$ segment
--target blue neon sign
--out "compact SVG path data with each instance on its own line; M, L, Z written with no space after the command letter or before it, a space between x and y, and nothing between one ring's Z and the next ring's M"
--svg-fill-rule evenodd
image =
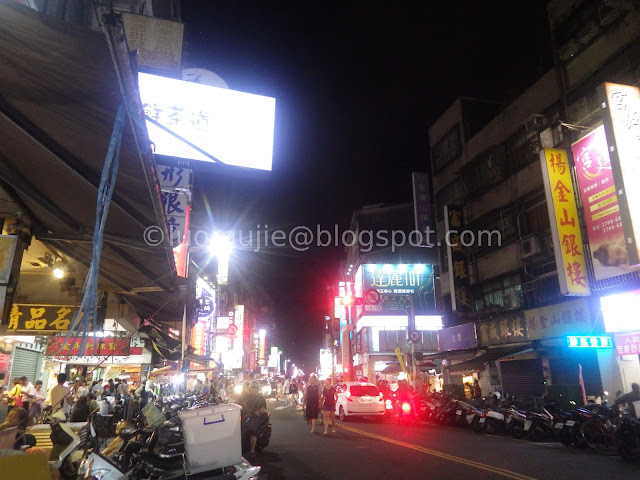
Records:
M576 348L613 348L612 336L590 335L586 336L567 336L567 343L569 347Z

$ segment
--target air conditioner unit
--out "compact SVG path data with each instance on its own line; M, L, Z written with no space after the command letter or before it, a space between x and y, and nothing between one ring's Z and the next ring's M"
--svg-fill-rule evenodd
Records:
M521 247L521 258L525 259L537 254L541 251L541 247L540 242L538 237L534 235L529 237L522 240L520 245Z

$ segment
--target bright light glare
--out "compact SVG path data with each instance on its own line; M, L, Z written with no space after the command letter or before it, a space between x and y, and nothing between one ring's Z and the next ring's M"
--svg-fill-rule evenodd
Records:
M426 267L425 266L424 264L417 264L415 265L414 266L414 271L417 273L422 273L424 272Z
M184 374L182 373L174 375L173 375L172 379L172 383L176 385L182 385L180 384L184 383Z
M385 264L382 269L384 273L389 273L393 271L393 265L389 264Z
M256 95L154 75L138 73L138 82L142 103L149 106L144 113L156 122L219 160L225 164L270 171L272 167L275 115L275 98ZM170 156L210 162L215 161L191 147L179 138L147 120L148 133L156 148L155 153Z
M398 268L401 273L404 273L408 271L408 265L406 264L400 264Z
M627 292L605 296L600 298L601 306L605 329L607 333L631 331L637 329L637 322L635 316L628 313L640 311L640 290L636 290Z
M209 245L209 249L212 254L220 258L227 257L231 254L233 247L231 240L227 236L217 233L213 235L213 236Z
M261 329L260 331L259 329L259 333L260 337L265 337L266 335L266 331L265 329Z
M243 390L243 386L242 384L238 384L234 386L234 392L237 394L242 394Z
M63 270L59 268L55 268L53 271L53 274L56 278L61 279L64 277L64 272Z

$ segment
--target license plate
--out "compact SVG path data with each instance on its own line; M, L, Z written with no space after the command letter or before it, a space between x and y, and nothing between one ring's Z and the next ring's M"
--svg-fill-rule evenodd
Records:
M524 431L528 431L530 428L532 424L532 421L530 420L525 420L524 425Z
M480 418L479 421L480 425L481 424L485 423L485 418Z
M571 420L570 420L565 423L566 426L571 427L575 425L575 421Z
M565 423L559 422L555 424L555 428L558 429L559 429L563 428L564 424Z
M462 415L462 410L457 410L456 413L456 415Z

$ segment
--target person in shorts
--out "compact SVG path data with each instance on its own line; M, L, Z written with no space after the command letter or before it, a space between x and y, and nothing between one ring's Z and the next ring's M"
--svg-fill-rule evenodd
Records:
M303 406L305 409L305 413L307 420L311 422L311 434L315 434L320 405L320 394L317 376L312 375L307 386L304 391L303 400Z
M324 435L328 435L329 423L329 418L331 421L331 429L332 433L335 433L335 419L336 397L336 389L335 385L332 385L332 378L329 377L325 380L322 398L324 425Z

